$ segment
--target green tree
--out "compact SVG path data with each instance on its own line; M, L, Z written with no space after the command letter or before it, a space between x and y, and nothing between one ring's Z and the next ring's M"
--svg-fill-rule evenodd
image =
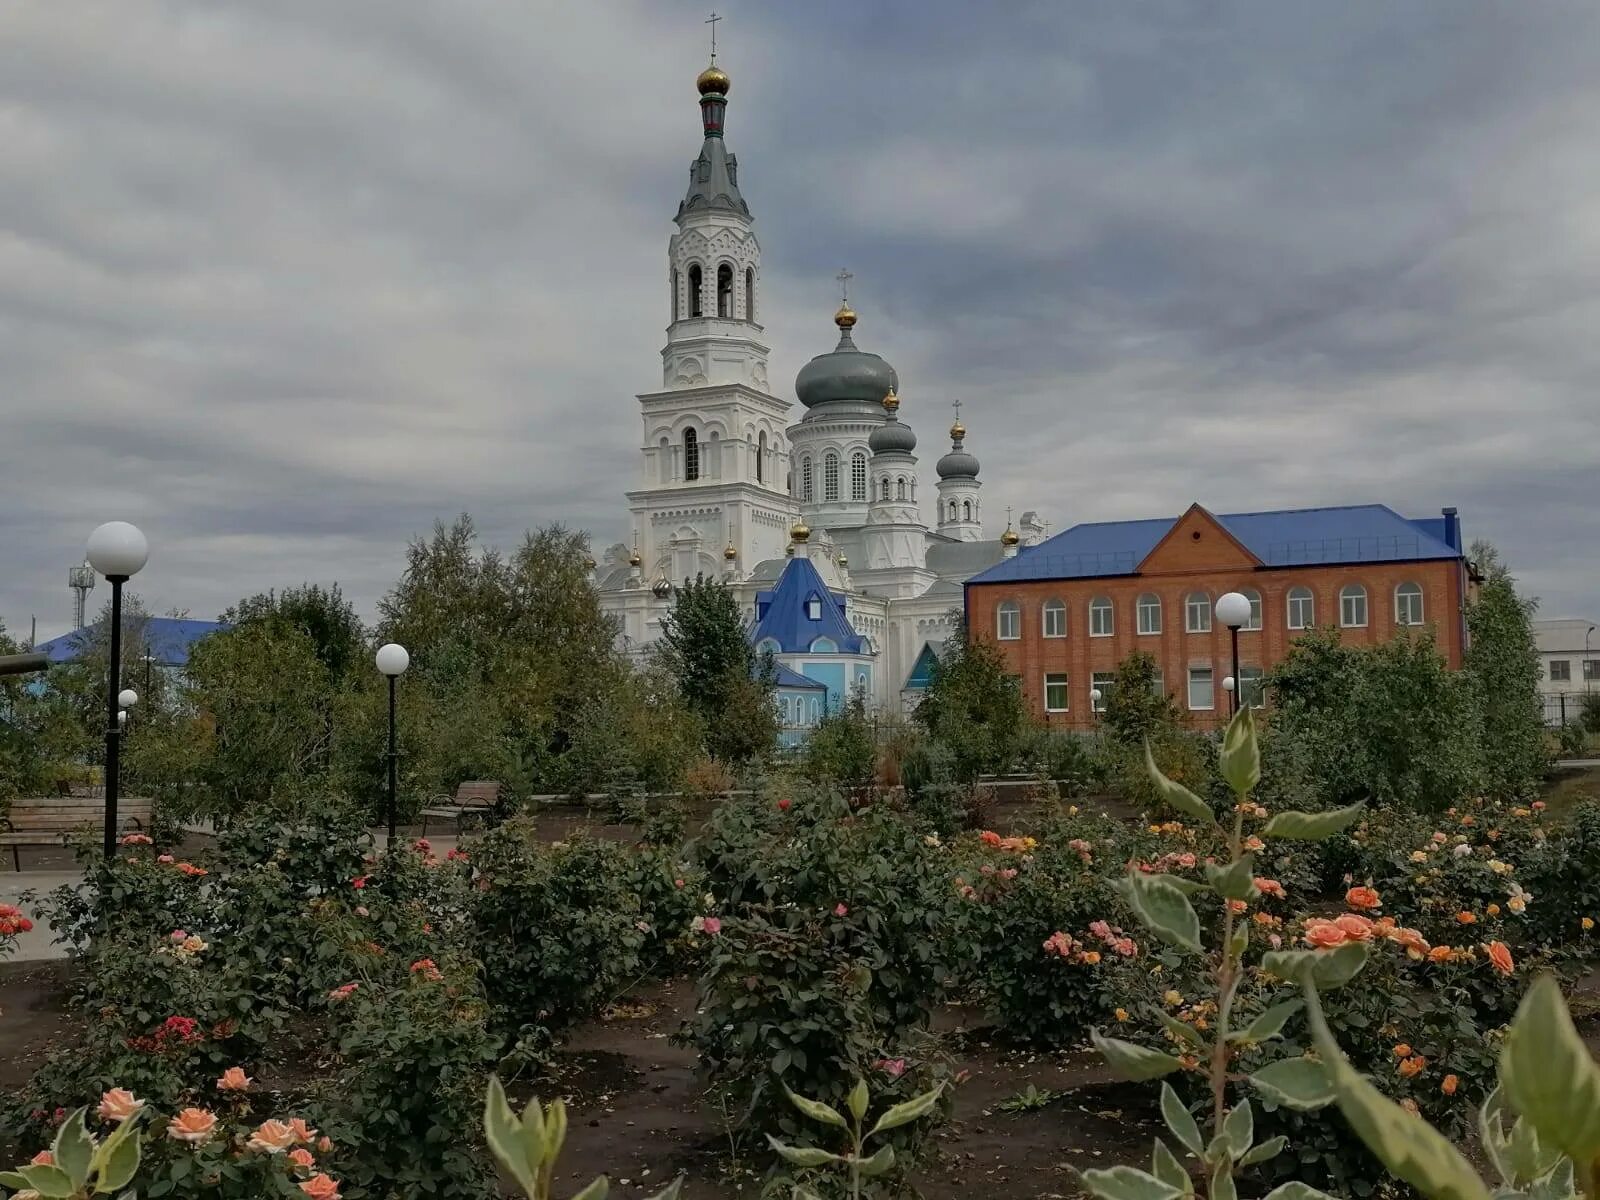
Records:
M1490 796L1510 800L1533 795L1549 765L1539 688L1542 672L1531 624L1537 601L1518 595L1515 581L1491 545L1475 542L1472 556L1484 574L1484 581L1466 613L1470 642L1463 666L1476 683L1488 753L1484 757L1484 786Z
M673 606L663 623L663 659L675 677L684 703L697 714L704 728L707 753L727 763L740 764L769 752L776 740L777 718L774 697L775 670L770 661L758 658L750 644L738 603L727 587L718 581L699 576L676 589Z
M929 686L913 715L916 722L950 753L956 778L971 784L982 774L1003 771L1010 763L1027 719L1017 679L1006 671L1005 662L996 644L982 639L967 641L964 632L947 641L931 671Z
M266 621L281 621L304 632L311 640L316 656L336 682L343 682L351 672L368 668L366 635L362 622L336 582L327 588L307 583L299 587L264 593L245 599L224 612L221 620L231 627Z
M873 782L877 760L877 743L875 723L867 713L864 694L857 691L839 711L826 714L812 731L805 744L803 762L806 775L815 780L835 783L850 787L863 787Z
M1108 735L1120 743L1142 745L1144 740L1177 728L1183 720L1183 714L1169 694L1156 686L1158 665L1154 657L1145 651L1136 651L1120 663L1109 686L1104 688L1103 709L1101 725Z

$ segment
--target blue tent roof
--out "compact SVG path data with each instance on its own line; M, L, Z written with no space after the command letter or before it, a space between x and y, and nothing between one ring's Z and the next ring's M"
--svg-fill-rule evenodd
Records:
M798 556L788 562L774 589L758 593L756 602L757 620L750 639L758 645L769 639L777 643L778 653L799 654L810 652L816 639L824 637L832 641L840 653L859 654L863 652L862 641L845 618L845 599L830 592L812 562ZM809 616L808 603L811 599L819 601L817 618Z
M825 684L809 678L778 662L776 666L775 683L777 687L785 689L797 689L821 691L827 691Z
M1219 524L1267 567L1458 558L1462 552L1445 542L1446 522L1441 518L1407 520L1384 504L1214 515ZM1130 575L1180 518L1081 524L1033 546L969 579L969 583Z
M182 618L150 617L145 620L145 637L151 654L158 665L180 668L187 663L190 650L194 643L225 627L222 623ZM70 662L79 657L87 645L90 634L88 630L79 630L50 640L37 646L38 651L47 654L52 663Z

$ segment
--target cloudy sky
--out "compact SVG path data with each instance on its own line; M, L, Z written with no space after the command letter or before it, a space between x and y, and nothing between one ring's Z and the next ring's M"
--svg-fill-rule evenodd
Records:
M1600 7L1584 2L962 3L940 0L768 4L726 0L719 59L733 77L727 132L764 247L765 318L781 395L805 358L831 347L838 267L853 270L859 344L891 359L931 463L956 396L983 464L988 513L1036 507L1053 523L1172 513L1196 500L1220 511L1381 500L1412 516L1459 505L1468 536L1493 539L1548 615L1600 615L1600 149ZM705 5L651 0L14 0L0 22L0 610L12 631L61 632L71 621L66 572L101 519L136 520L154 547L138 587L151 609L210 617L242 594L308 580L340 582L366 613L397 574L408 538L464 510L500 545L555 519L592 530L599 546L628 537L622 493L638 472L636 392L659 386L669 223L700 140L692 80L706 59Z

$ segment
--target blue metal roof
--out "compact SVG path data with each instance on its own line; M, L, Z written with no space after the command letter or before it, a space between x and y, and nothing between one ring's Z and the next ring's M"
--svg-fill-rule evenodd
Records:
M1383 504L1214 515L1216 521L1267 567L1459 558L1462 553L1444 541L1445 521L1441 518L1405 519ZM1139 565L1179 519L1173 518L1081 524L1030 547L969 579L969 583L1098 577L1135 574Z
M842 654L862 654L862 642L845 617L845 599L829 590L814 566L807 558L795 557L788 562L774 589L758 593L756 602L757 620L750 639L758 646L768 638L777 643L779 653L800 654L811 652L814 641L821 636L830 639ZM808 615L808 603L811 599L819 601L817 618Z
M145 641L156 664L171 667L186 665L191 647L199 640L224 628L223 623L182 618L151 617L145 619ZM52 663L70 662L79 657L87 646L90 635L88 630L79 630L50 640L35 647L39 652L46 653Z
M827 688L825 684L809 678L782 664L777 662L775 681L777 687L783 689L798 689L820 691L826 692Z

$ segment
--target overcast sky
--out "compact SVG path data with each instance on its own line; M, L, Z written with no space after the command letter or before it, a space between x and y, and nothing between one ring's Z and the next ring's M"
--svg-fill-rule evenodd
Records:
M1008 504L1068 523L1174 514L1193 500L1219 511L1378 501L1417 517L1458 505L1468 538L1492 538L1548 616L1599 615L1600 481L1600 6L1585 2L958 3L952 0L727 4L719 60L733 77L727 130L761 240L772 383L785 398L804 359L831 348L838 267L853 270L858 343L894 362L930 469L957 396L981 461L992 534ZM66 575L98 521L133 519L153 543L138 589L151 609L211 617L243 594L304 581L339 581L365 614L399 572L407 539L465 510L496 544L552 520L592 530L598 547L628 538L623 492L638 476L638 392L659 387L670 223L700 141L693 78L706 61L705 4L608 0L13 0L0 24L0 613L13 632L59 633L71 623Z

